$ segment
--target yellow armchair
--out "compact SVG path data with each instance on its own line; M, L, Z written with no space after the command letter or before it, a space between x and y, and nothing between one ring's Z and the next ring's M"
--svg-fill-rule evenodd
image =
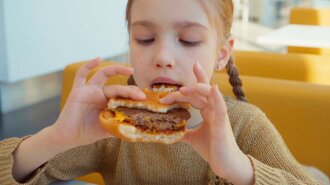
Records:
M290 20L290 24L314 25L328 26L330 26L330 8L314 9L316 8L293 8L291 11ZM291 53L304 53L315 54L326 55L330 55L330 49L313 48L295 47L288 47L288 52Z
M263 52L239 51L235 51L234 56L234 62L239 69L239 73L243 75L263 77L279 79L293 80L298 81L308 82L317 84L330 85L330 56L325 56L306 54L286 54Z
M300 82L248 76L241 76L246 94L249 101L262 109L279 131L293 154L301 163L318 167L330 176L330 149L329 145L330 139L330 116L329 112L330 108L330 86L326 86ZM67 66L64 71L62 92L61 107L63 107L70 92L76 71L84 63L78 63ZM231 86L229 85L227 75L217 71L213 76L212 83L218 83L223 95L233 96ZM102 178L96 172L77 179L99 184L103 184ZM108 81L107 85L114 84L126 84L127 77L117 76ZM104 62L99 68L92 71L90 77L97 69L108 65L119 64L114 62Z
M288 147L292 153L300 163L315 166L323 171L330 176L330 116L329 112L330 108L330 86L319 85L301 82L258 77L246 76L242 75L243 87L249 102L259 107L267 116L279 131ZM220 89L224 95L233 96L231 87L228 82L228 75L218 72L213 75L212 83L219 84Z

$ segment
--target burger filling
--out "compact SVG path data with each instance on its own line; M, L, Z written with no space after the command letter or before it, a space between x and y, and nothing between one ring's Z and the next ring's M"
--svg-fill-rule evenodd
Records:
M115 116L118 121L125 122L133 125L136 127L148 132L167 132L184 130L186 122L190 117L189 112L185 109L175 109L171 110L166 113L159 113L148 111L149 110L133 109L124 107L120 107L116 109Z
M182 85L176 84L168 84L160 83L156 83L152 85L152 91L157 92L169 92L178 91Z

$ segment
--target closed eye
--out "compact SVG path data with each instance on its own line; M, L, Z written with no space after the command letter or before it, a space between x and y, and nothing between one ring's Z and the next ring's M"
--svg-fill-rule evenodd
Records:
M143 45L150 45L156 40L153 38L151 39L136 39L137 43ZM196 46L200 44L201 42L202 41L197 41L191 42L193 41L188 41L181 39L178 40L184 45L187 46Z
M196 41L192 42L193 41L188 41L180 39L179 41L184 45L187 46L196 46L200 44L201 42L200 41Z
M148 45L152 44L155 40L154 38L150 39L141 39L143 40L139 39L136 39L137 43L143 45Z

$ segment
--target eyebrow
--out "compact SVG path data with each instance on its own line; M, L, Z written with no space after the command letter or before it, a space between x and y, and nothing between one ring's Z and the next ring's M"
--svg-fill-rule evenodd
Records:
M181 21L183 22L178 22L174 24L174 27L179 28L185 28L194 27L198 27L208 30L208 27L202 24L196 22L186 21ZM139 21L135 21L132 23L131 24L132 28L134 26L141 25L147 27L156 27L156 24L154 22L145 20L137 20Z

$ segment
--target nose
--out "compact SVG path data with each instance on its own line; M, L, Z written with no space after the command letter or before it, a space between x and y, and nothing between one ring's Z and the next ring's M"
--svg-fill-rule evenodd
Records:
M155 67L160 68L167 68L171 69L174 68L175 64L175 59L173 54L171 50L170 44L168 43L164 43L160 45L159 46L155 54L156 54L154 62Z

